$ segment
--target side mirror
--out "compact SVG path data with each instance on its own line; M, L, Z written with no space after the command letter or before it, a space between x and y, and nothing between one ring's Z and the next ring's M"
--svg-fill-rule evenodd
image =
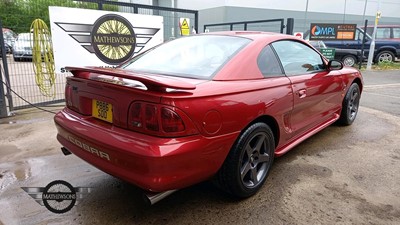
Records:
M328 63L328 69L329 71L336 70L341 70L344 66L342 62L337 60L330 60Z

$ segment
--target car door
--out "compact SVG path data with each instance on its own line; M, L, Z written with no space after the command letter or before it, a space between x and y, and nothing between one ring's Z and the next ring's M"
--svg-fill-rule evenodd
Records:
M342 42L343 46L340 48L347 49L361 49L363 34L357 28L356 30L354 40L343 40Z
M362 43L364 32L358 28L357 28L355 33L355 37L354 40L327 40L323 42L329 47L332 47L340 49L350 49L361 50L362 46ZM371 39L370 37L367 33L364 45L364 51L366 55L368 54L370 45L371 43Z
M325 63L320 54L306 44L293 40L286 40L272 43L273 48L277 54L286 75L290 80L293 93L293 109L290 121L293 139L337 117L337 113L341 108L342 91L343 87L342 81L342 77L339 71L327 71Z

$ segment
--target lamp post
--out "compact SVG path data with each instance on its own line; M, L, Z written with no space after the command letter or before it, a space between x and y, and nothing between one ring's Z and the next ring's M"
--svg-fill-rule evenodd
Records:
M374 27L372 37L371 43L369 51L367 66L366 70L371 70L373 58L374 56L375 45L376 33L378 22L381 16L380 7L381 0L378 0L377 13L376 11ZM366 32L365 30L364 32Z
M364 9L363 13L363 17L362 21L365 21L365 17L366 11L368 0L365 0Z
M344 0L344 9L343 22L344 25L346 18L346 8L347 2L348 1Z
M309 0L306 0L306 7L305 12L304 23L304 27L303 31L305 32L307 29L306 25L308 14L308 10Z

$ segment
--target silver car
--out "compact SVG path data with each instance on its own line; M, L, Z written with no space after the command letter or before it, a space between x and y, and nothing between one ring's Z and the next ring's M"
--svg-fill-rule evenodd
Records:
M20 61L24 59L27 59L32 60L32 46L33 34L31 33L21 33L18 35L13 47L13 55L14 61Z

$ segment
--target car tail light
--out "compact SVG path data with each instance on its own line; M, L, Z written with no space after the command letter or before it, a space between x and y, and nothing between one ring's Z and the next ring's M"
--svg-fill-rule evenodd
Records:
M156 106L147 104L145 107L145 128L151 131L159 131L158 115L157 111L158 111Z
M141 128L143 125L142 120L141 105L140 103L136 103L132 105L131 108L130 117L131 115L131 121L130 121L132 126L137 128Z
M79 96L78 87L73 84L69 83L67 77L67 82L65 88L65 96L66 106L70 109L83 115L91 115L92 109L92 99Z
M177 113L176 113L170 109L163 107L161 111L161 118L163 131L168 132L179 132L184 131L185 127L182 120Z
M65 98L66 104L68 107L72 107L73 106L72 101L72 88L70 84L69 86L68 82L65 87Z
M128 128L132 130L151 135L157 136L172 137L192 135L198 133L194 127L190 119L182 112L180 110L173 107L143 102L134 102L130 107L128 118Z

